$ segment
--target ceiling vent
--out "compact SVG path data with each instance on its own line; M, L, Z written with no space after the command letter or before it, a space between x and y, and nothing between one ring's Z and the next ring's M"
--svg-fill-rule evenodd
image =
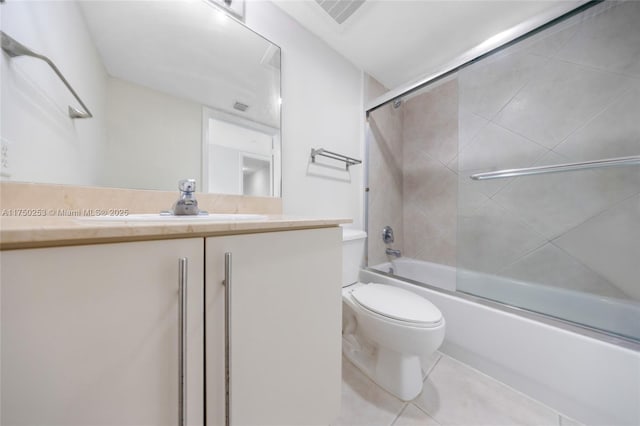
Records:
M328 13L333 20L339 24L343 23L361 7L366 0L314 0L320 5L324 11Z
M236 101L234 105L233 104L233 108L242 112L245 112L249 107L249 105Z

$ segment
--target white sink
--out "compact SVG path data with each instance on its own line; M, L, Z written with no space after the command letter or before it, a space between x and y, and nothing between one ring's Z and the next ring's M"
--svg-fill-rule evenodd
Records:
M160 214L134 214L123 216L89 216L79 217L78 219L90 221L94 221L145 222L191 222L195 221L200 222L213 221L211 222L232 221L252 221L265 220L268 216L257 214L235 214L213 213L208 214L194 215L184 215L180 216Z

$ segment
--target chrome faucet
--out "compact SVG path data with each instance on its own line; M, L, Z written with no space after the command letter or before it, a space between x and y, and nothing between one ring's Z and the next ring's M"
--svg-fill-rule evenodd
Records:
M393 229L389 226L384 226L382 234L382 239L385 244L390 244L394 242L394 238ZM387 247L385 251L386 255L390 256L401 257L401 251ZM389 273L393 273L392 271Z
M401 257L401 251L399 250L394 249L390 248L386 248L385 253L389 256Z
M184 179L179 181L178 186L180 193L180 197L174 204L171 211L172 215L198 215L205 212L201 212L198 206L198 203L194 195L196 188L196 181L193 179Z

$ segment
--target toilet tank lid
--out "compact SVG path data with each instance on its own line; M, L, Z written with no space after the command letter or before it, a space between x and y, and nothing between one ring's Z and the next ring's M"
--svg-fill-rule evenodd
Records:
M381 315L394 319L411 323L428 324L432 324L441 321L442 315L438 308L426 299L410 291L382 284L373 283L357 288L351 293L353 297L359 304L368 309Z
M354 240L363 239L367 237L367 233L365 231L357 229L351 228L342 227L343 237L343 241L349 241Z

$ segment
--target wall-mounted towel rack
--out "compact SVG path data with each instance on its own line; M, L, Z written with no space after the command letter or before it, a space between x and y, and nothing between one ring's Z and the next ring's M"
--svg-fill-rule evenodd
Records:
M311 159L314 164L315 162L315 156L322 156L340 161L346 162L346 170L348 170L351 165L361 164L363 161L353 158L344 155L329 151L323 148L317 149L311 149Z
M617 167L635 165L640 165L640 155L636 156L622 157L608 159L596 160L573 163L569 163L553 165L534 167L515 169L508 169L471 175L470 178L474 180L484 180L513 177L573 171L589 169L609 167Z
M85 111L82 111L72 106L68 106L68 113L70 118L89 118L93 117L89 110L68 82L54 63L46 56L36 53L27 47L17 41L2 31L0 30L2 50L7 53L10 57L25 56L30 56L42 60L48 64L62 81Z

